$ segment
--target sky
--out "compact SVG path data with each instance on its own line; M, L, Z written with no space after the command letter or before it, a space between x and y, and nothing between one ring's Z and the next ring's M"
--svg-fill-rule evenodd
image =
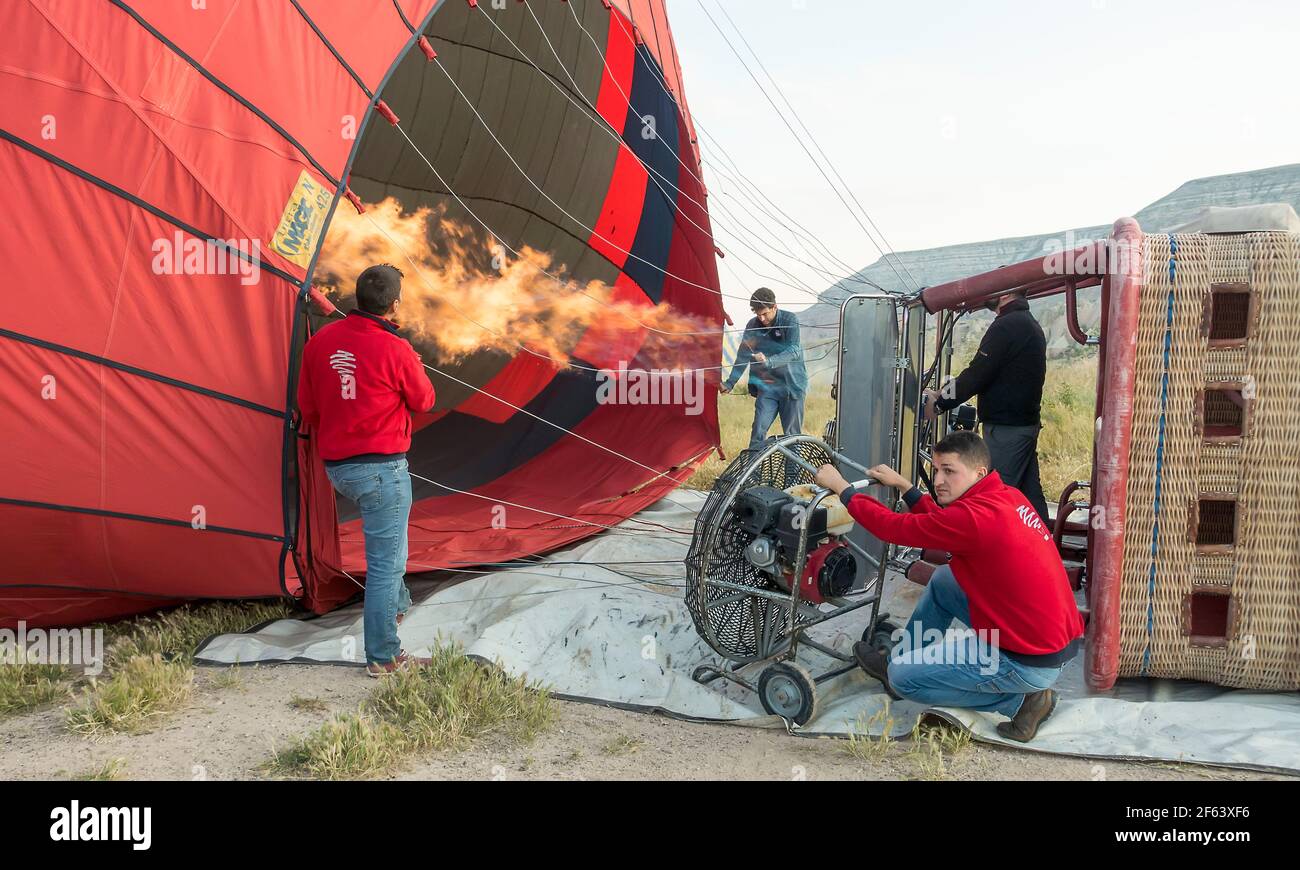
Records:
M1185 0L938 0L905 3L874 0L666 0L690 107L699 126L716 235L733 254L720 266L724 292L743 296L765 281L744 266L820 291L833 281L749 237L748 242L799 277L793 282L733 237L767 227L789 236L751 208L742 210L734 184L712 167L730 157L748 179L854 269L875 261L880 253L816 168L710 21L706 9L742 54L746 49L720 8L727 12L893 250L908 250L1113 223L1195 178L1300 162L1300 90L1295 85L1300 2ZM811 301L810 293L778 287L778 296L795 310ZM780 99L750 55L745 59L779 105ZM732 317L748 316L745 302L728 299Z

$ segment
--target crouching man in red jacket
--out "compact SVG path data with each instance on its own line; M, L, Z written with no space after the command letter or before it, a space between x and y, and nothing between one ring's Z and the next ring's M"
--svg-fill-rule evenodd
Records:
M871 469L871 477L904 493L909 512L899 515L869 496L857 493L832 465L823 465L816 477L817 483L838 493L856 522L881 540L905 546L945 550L952 554L952 562L934 573L912 615L902 641L888 657L862 642L853 648L860 667L883 683L892 696L938 706L949 706L1001 713L1011 719L996 726L1001 736L1022 742L1030 741L1055 708L1057 698L1052 688L1065 664L1077 653L1084 628L1062 563L1047 527L1020 491L1004 484L991 466L989 450L980 436L959 430L933 447L934 499L884 464ZM948 631L954 619L962 622L970 631Z
M368 267L356 280L356 308L342 320L323 327L305 345L297 399L305 426L314 438L334 489L359 505L363 526L367 567L364 601L364 641L368 675L378 677L414 661L401 650L396 626L412 601L404 580L408 551L408 523L412 502L411 479L405 453L411 444L412 414L428 412L435 403L435 391L414 348L400 336L391 318L397 315L403 273L387 264Z

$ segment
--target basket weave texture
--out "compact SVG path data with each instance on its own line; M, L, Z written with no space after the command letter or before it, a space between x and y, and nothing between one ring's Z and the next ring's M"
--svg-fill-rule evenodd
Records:
M1145 278L1140 301L1121 598L1120 675L1194 679L1234 687L1267 690L1300 690L1300 236L1280 232L1236 235L1148 235L1145 240ZM1211 290L1252 294L1248 332L1241 342L1212 342L1207 306L1226 322L1225 309L1216 309ZM1214 426L1235 415L1224 390L1237 391L1245 407L1239 439ZM1221 297L1241 318L1245 302Z

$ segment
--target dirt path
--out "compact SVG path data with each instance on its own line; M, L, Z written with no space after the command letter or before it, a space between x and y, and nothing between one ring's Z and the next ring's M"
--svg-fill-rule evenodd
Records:
M241 669L237 685L230 685L219 669L198 668L193 702L186 710L164 721L152 733L92 741L67 732L58 707L0 720L0 780L64 778L86 773L117 757L123 759L122 776L132 779L246 779L264 776L260 768L276 748L286 746L336 712L354 711L373 685L356 670L318 665ZM693 722L584 704L562 702L557 725L531 745L511 746L490 738L469 751L422 756L394 773L399 779L516 780L630 779L706 780L711 779L914 779L926 775L906 741L895 744L880 760L862 761L846 753L847 741L802 739L778 730ZM1247 772L1182 765L1097 762L973 744L946 759L945 779L1191 780L1279 778ZM311 711L292 709L292 697L317 698L325 708Z

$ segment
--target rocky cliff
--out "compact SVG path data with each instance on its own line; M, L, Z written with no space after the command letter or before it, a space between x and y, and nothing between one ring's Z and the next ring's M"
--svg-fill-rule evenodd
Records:
M1140 225L1149 232L1166 232L1192 219L1208 206L1238 206L1277 202L1288 203L1300 211L1300 163L1249 172L1203 178L1187 182L1168 195L1135 212ZM917 251L899 252L898 257L921 286L931 286L1047 254L1049 242L1059 246L1066 238L1079 242L1108 237L1111 227L1106 225L1071 229L1048 234L971 243ZM849 278L836 283L821 294L822 301L798 314L804 328L804 344L832 337L835 331L816 326L837 322L839 301L865 287ZM1047 333L1050 355L1059 356L1077 352L1079 346L1071 339L1066 328L1063 298L1057 297L1034 304L1034 312ZM905 272L881 259L856 273L855 277L871 281L889 290L909 290L894 271ZM1099 306L1097 289L1080 293L1079 307L1080 321L1085 330L1097 322ZM981 313L966 316L959 327L958 340L983 333L991 316Z

